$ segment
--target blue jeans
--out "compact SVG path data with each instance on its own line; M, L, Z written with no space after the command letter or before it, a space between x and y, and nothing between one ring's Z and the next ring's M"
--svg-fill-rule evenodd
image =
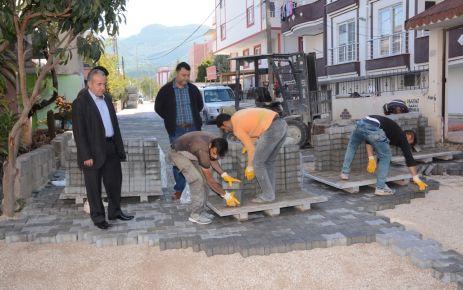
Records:
M389 141L384 132L375 122L366 119L362 119L357 122L356 127L352 133L346 150L344 161L342 168L342 173L346 174L350 174L350 168L358 146L364 142L367 142L373 146L378 158L378 164L376 173L377 181L377 188L384 188L386 184L386 180L388 173L391 160L391 155Z
M262 190L262 194L260 198L266 201L273 201L275 198L275 161L281 148L285 141L288 127L286 122L282 119L278 119L273 121L271 125L263 135L257 140L254 154L253 165L255 173L255 176Z
M184 176L183 175L176 166L173 166L173 172L175 183L174 187L174 191L179 192L183 192L186 186L186 181ZM176 128L174 135L169 135L169 140L171 145L177 138L189 132L195 131L199 131L194 127L195 126L188 128Z

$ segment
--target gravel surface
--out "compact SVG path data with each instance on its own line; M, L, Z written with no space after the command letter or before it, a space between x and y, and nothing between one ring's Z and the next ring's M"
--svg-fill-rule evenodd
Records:
M456 284L445 284L433 278L430 270L421 270L413 266L408 259L397 256L391 251L376 244L360 244L348 247L338 247L243 258L238 254L223 256L206 257L204 253L195 253L190 250L178 250L160 251L158 247L139 246L124 246L105 248L99 248L83 243L75 243L55 245L41 245L29 243L7 244L3 240L0 244L0 289L218 289L300 289L456 289Z
M413 199L410 204L405 204L399 205L394 209L377 212L377 215L383 215L389 217L392 222L398 222L405 226L407 230L414 230L423 234L423 238L430 238L438 241L447 249L453 249L463 254L463 228L462 224L463 218L463 177L459 176L431 176L440 182L440 189L429 192L424 199Z

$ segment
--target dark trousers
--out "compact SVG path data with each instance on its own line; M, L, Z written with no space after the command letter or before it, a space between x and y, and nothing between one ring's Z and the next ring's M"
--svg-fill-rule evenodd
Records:
M90 215L93 222L98 223L105 220L105 211L101 197L102 183L104 184L108 199L108 218L113 218L120 214L121 214L120 204L121 196L122 174L120 159L117 153L115 144L111 141L107 141L105 145L106 147L106 158L105 162L101 168L94 169L92 168L84 168L83 172L89 205L90 207Z
M174 191L179 192L183 192L186 186L186 181L184 176L174 164L173 169L173 174L175 182L174 189ZM188 128L176 128L174 135L169 135L169 139L171 144L178 138L183 135L189 132L196 131L197 131L195 126Z

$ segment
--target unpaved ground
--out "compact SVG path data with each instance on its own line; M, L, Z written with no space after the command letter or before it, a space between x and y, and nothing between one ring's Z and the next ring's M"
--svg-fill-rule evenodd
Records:
M156 247L140 246L142 245L101 248L83 243L77 243L54 245L38 245L30 243L8 244L0 241L0 289L234 289L419 289L456 289L456 284L444 284L433 278L430 270L421 270L413 266L407 259L398 256L388 249L380 246L376 243L287 253L243 258L238 254L223 256L206 257L205 253L195 253L190 250L177 250L161 251Z
M432 178L440 181L440 189L436 191L430 191L424 199L413 199L410 204L402 204L391 210L380 211L376 214L386 216L391 218L391 222L398 222L405 226L408 230L414 230L422 233L424 238L430 238L439 241L447 249L453 249L463 253L463 188L463 177L459 176L433 176Z

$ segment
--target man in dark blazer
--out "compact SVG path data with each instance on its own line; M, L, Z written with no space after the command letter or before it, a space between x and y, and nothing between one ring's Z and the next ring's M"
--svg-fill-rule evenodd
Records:
M185 62L181 62L176 67L176 76L174 80L165 84L159 91L156 97L155 104L155 110L158 115L164 119L164 124L168 134L171 145L179 137L189 132L201 130L202 122L200 114L204 106L201 94L198 88L189 82L191 67ZM175 181L174 192L174 198L179 200L186 185L185 177L181 174L177 167L173 165L173 172Z
M97 68L90 71L87 78L88 88L81 90L72 105L72 111L73 131L77 149L77 159L79 166L83 171L91 218L94 224L101 229L107 229L112 226L106 221L104 208L101 198L101 186L102 180L108 196L108 219L130 220L134 217L126 215L121 211L120 205L122 178L121 161L126 159L123 143L117 118L111 98L108 94L105 95L107 79L107 72Z

